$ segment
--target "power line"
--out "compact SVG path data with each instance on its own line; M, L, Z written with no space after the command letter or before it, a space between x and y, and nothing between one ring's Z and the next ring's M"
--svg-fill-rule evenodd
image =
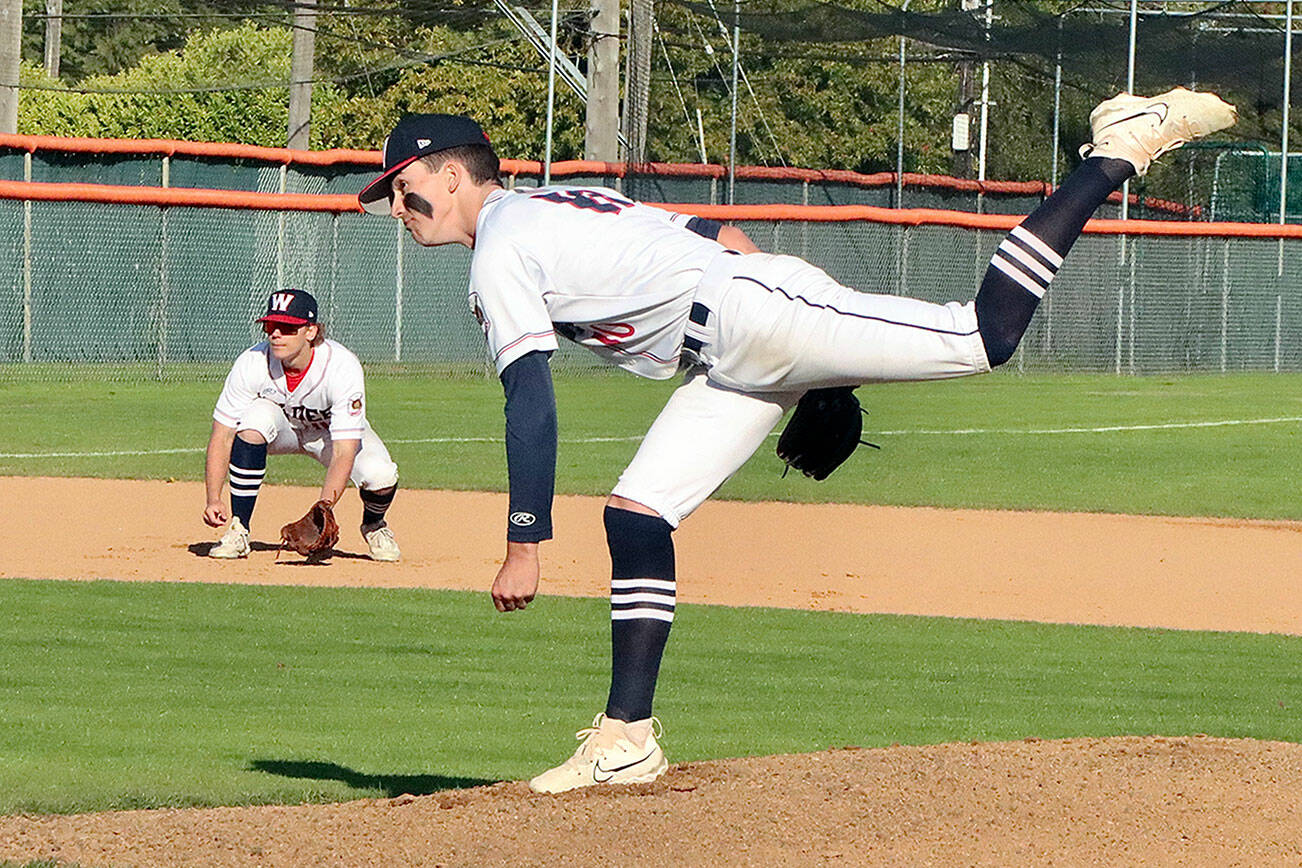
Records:
M456 63L525 72L537 72L539 67L525 67L498 62L461 57L465 53L501 44L517 42L524 37L515 36L495 40L470 46L440 55L423 54L380 67L372 68L351 74L331 77L318 77L311 80L311 84L326 83L339 84L394 70L450 61ZM18 86L21 90L98 95L156 95L212 93L283 89L290 87L290 81L262 82L182 88L161 88L153 89L81 88L39 84Z

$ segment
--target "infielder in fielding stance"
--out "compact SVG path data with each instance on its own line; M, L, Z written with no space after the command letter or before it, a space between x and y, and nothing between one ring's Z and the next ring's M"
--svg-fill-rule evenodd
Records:
M216 404L206 459L206 506L202 518L211 527L230 525L209 556L229 560L250 554L249 527L269 454L304 453L327 467L319 499L336 503L350 479L357 485L363 505L362 534L375 561L398 561L401 552L384 518L397 488L397 467L366 419L364 376L359 359L344 346L325 337L315 298L303 290L287 289L272 293L260 322L268 338L237 356ZM230 510L222 500L223 484L230 477Z
M609 189L558 187L506 190L500 185L498 159L478 125L465 116L408 115L397 124L383 147L383 173L358 196L364 208L399 219L418 243L429 246L458 243L472 249L469 297L504 387L509 495L506 556L491 589L499 611L523 609L535 596L539 582L539 542L550 538L557 427L549 361L560 334L635 374L662 380L687 367L685 381L672 395L614 488L603 515L611 559L612 679L607 702L571 759L529 781L535 791L552 793L597 784L653 781L667 769L651 701L675 608L675 564L671 532L750 457L788 409L810 390L888 381L942 379L986 372L1010 359L1050 283L1089 217L1126 179L1146 172L1155 156L1234 123L1234 108L1213 95L1178 89L1151 99L1122 94L1101 104L1091 115L1092 139L1077 170L998 246L974 301L939 305L908 298L863 293L842 286L821 270L793 256L737 252L737 231L634 202Z

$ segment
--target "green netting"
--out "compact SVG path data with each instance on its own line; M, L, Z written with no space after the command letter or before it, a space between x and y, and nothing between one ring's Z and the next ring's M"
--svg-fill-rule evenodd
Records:
M0 378L24 365L46 366L50 377L85 375L84 363L99 365L112 376L192 376L191 370L216 371L258 337L252 321L270 291L279 286L302 286L318 295L327 329L371 364L489 374L482 336L466 305L469 253L462 248L422 249L403 236L395 222L353 214L282 213L217 209L3 201L0 215ZM1084 236L1048 293L1017 358L1021 368L1131 372L1302 369L1302 242L1210 237ZM742 226L764 247L807 257L846 284L866 291L905 294L938 301L970 298L1002 233L939 227L908 228L866 222L825 224L767 220ZM594 356L568 346L556 362L560 367L600 368Z
M1224 149L1212 157L1214 165L1210 212L1212 219L1234 221L1276 222L1280 217L1281 154L1263 149L1236 149ZM1302 155L1289 154L1285 222L1302 222Z
M1040 74L1047 64L1061 63L1067 84L1087 91L1106 90L1125 80L1128 45L1128 3L1103 1L1088 5L1051 4L1029 0L999 0L988 23L984 3L953 5L921 2L911 5L882 0L848 3L773 0L742 5L736 20L741 28L779 51L799 52L801 43L843 47L842 60L856 55L855 46L901 35L949 60L964 58L1009 60L1022 66L1027 74ZM1182 82L1211 82L1256 96L1253 109L1278 108L1282 101L1283 31L1279 18L1284 6L1246 0L1222 0L1218 2L1140 3L1136 43L1138 92ZM676 4L710 20L721 14L715 3L676 0ZM734 12L729 8L723 14L731 25Z

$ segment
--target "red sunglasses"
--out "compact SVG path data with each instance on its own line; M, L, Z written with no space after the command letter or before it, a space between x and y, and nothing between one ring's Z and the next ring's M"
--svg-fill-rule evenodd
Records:
M263 324L264 333L269 336L278 331L281 334L287 336L296 334L307 324L288 324L279 322L265 321Z

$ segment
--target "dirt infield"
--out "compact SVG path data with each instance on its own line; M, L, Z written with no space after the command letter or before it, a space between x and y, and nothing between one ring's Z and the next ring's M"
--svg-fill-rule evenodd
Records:
M656 785L536 798L519 782L425 796L330 805L125 812L67 817L0 817L0 860L46 859L89 866L508 865L646 864L845 865L1182 864L1302 864L1302 746L1241 740L1150 737L854 750L677 765ZM686 602L1302 634L1302 583L1297 582L1302 523L779 504L709 503L678 532L679 599ZM360 511L354 494L344 498L340 552L327 566L274 554L274 529L305 509L313 491L269 486L260 500L254 556L227 564L204 556L216 535L201 524L202 489L195 483L0 478L0 500L79 531L81 539L60 548L30 546L31 527L0 521L0 577L192 581L487 589L501 551L505 497L491 494L402 491L391 521L405 552L402 564L371 564L356 529ZM608 571L598 498L558 498L557 539L544 548L543 593L605 596Z
M1302 523L807 504L708 502L676 532L680 602L1196 629L1302 634L1302 582L1295 581L1302 558ZM390 518L405 555L398 564L371 563L359 534L360 504L351 491L340 504L340 552L329 564L305 564L302 557L274 555L279 525L303 514L316 490L269 486L261 494L254 526L255 553L246 561L220 562L204 556L218 534L201 524L203 493L199 483L0 477L0 502L22 505L24 514L57 517L61 527L77 529L77 538L57 546L31 546L31 528L19 521L0 522L0 577L185 581L314 585L453 588L487 591L504 550L505 495L401 490ZM609 569L599 498L559 497L554 510L557 539L544 545L542 594L607 596Z

